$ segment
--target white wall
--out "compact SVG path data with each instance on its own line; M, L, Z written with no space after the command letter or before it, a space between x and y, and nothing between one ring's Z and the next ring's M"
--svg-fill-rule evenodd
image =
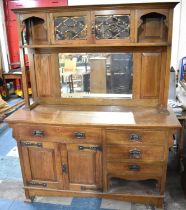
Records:
M178 65L179 65L181 58L186 56L186 0L182 0L181 2L180 17L180 23L177 24L181 25L178 27L180 27L179 34L178 51ZM175 26L175 30L177 30L176 28Z
M139 3L154 2L171 2L180 1L178 0L93 0L89 1L83 0L68 0L68 4L69 6L74 5L89 5L104 4L112 4L127 3Z
M179 52L179 48L180 32L180 14L181 4L179 4L175 7L174 11L173 22L173 28L172 41L172 45L171 62L171 66L173 66L176 71L179 67L179 55L178 57Z

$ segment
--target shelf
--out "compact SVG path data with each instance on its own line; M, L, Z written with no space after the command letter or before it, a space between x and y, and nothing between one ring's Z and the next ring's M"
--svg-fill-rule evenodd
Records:
M166 47L171 45L167 43L163 43L163 42L161 43L125 43L124 45L118 44L104 44L100 45L94 44L78 45L47 45L49 44L45 45L24 45L20 47L25 48L78 48L76 47L81 48L89 48L89 47L91 48L96 47L94 48L99 47L99 48L102 47Z

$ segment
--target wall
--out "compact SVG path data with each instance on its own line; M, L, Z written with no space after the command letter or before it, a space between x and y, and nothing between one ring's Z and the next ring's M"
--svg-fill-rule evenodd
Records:
M179 34L178 49L178 53L177 57L178 65L179 66L181 58L186 56L186 0L182 0L181 2L180 11L180 20L177 24L179 25ZM176 26L175 29L176 30L177 30Z
M174 2L178 0L90 0L92 1L78 0L79 1L75 0L68 0L68 4L69 6L72 5L88 5L103 4L112 4L127 3L142 3L151 2L149 3L156 2Z

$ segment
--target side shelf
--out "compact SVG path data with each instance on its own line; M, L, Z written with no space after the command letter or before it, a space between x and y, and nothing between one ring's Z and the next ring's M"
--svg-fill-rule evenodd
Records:
M164 11L158 10L152 10L148 12L148 10L138 10L138 15L137 34L138 42L161 42L166 42L168 37L168 10L162 10Z
M48 25L47 14L45 13L40 13L34 14L30 13L32 14L24 14L20 15L20 23L19 21L21 32L22 44L25 45L35 44L40 45L45 44L49 44L49 29Z

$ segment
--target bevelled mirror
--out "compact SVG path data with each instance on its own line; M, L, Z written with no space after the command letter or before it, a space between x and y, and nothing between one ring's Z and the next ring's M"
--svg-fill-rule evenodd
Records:
M59 53L59 67L60 75L61 93L61 97L65 98L69 97L76 98L99 97L108 98L106 97L127 98L132 98L133 69L133 53Z

